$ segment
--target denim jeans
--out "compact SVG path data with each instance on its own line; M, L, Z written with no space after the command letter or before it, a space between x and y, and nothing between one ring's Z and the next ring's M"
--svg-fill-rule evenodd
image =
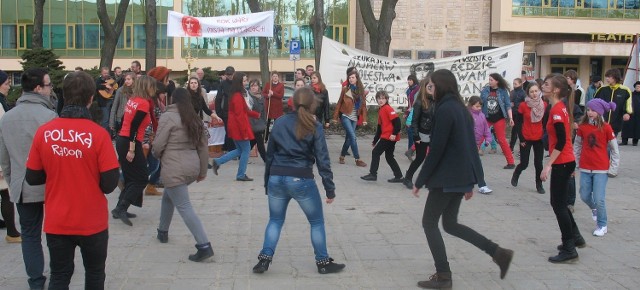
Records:
M407 134L408 146L408 150L410 150L414 144L414 140L413 135L414 134L413 129L411 126L407 126L406 128Z
M429 190L423 214L422 223L429 247L432 254L437 272L451 272L447 258L444 241L438 226L439 219L442 215L442 224L445 232L469 242L492 257L497 249L498 245L472 229L464 225L458 223L458 213L464 193L443 192L443 188L434 188Z
M69 289L70 280L74 272L74 258L76 246L79 246L85 269L85 289L98 290L104 289L104 284L106 276L105 272L108 244L108 229L101 232L87 236L47 234L47 244L49 249L51 261L50 260L51 276L48 290Z
M103 106L99 107L101 111L102 115L101 126L107 130L110 134L111 136L112 132L109 126L109 122L110 114L113 103L113 99L111 100L106 101L105 106Z
M174 208L176 208L188 228L194 237L198 245L205 244L209 242L201 222L194 210L189 198L188 187L185 183L174 187L165 188L162 199L159 225L158 229L162 231L168 231L171 223L174 211Z
M326 245L326 238L323 214L322 201L316 184L314 179L310 179L287 176L273 176L269 176L267 191L268 191L269 212L270 216L265 232L265 236L263 246L261 253L270 256L274 255L284 221L285 221L286 213L289 202L292 198L296 200L300 206L310 224L311 236L311 240L314 250L316 261L329 257Z
M343 115L340 116L342 125L345 131L345 141L342 147L341 156L345 156L348 152L349 147L351 147L352 152L355 159L360 159L357 142L355 131L356 125L356 121L353 121Z
M23 259L28 277L28 283L31 288L43 288L45 283L46 278L43 274L44 270L44 256L41 242L42 240L42 228L44 212L43 202L36 202L34 203L16 203L16 207L19 215L19 220L21 228L22 242L21 244Z
M154 156L149 152L147 159L148 170L150 174L149 181L150 184L154 184L155 185L159 183L161 167L160 161Z
M607 173L594 173L580 172L580 195L582 200L588 205L590 209L597 209L597 226L602 227L607 226L607 217L605 203L606 186L608 179Z
M250 152L250 140L234 140L235 148L234 150L228 152L219 158L214 159L217 164L220 165L224 164L229 161L237 157L240 157L236 178L241 178L245 176Z

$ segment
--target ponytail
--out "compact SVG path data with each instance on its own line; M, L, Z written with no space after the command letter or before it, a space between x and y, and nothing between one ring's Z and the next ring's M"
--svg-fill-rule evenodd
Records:
M296 127L295 132L297 140L300 140L310 134L315 134L316 126L315 114L311 112L315 112L315 95L311 89L307 87L303 87L298 89L294 92L293 101L296 112L298 119L296 123Z

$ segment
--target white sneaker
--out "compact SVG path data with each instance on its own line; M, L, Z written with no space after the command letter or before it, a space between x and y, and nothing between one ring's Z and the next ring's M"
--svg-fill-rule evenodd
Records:
M479 188L479 193L484 194L488 194L492 193L493 189L492 191L488 186L484 186Z
M607 226L603 226L605 227L598 227L593 233L594 236L602 237L603 236L607 233Z
M597 209L593 209L591 210L592 212L592 217L593 221L597 221Z

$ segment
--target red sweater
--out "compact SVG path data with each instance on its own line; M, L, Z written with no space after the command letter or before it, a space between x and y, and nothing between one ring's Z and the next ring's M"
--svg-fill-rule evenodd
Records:
M270 82L264 86L262 93L263 97L265 97L266 101L265 106L265 111L268 111L268 119L275 119L283 115L283 104L282 102L284 94L284 84L280 82L274 85ZM269 90L273 90L273 95L269 98Z
M518 112L522 114L523 121L523 125L521 130L523 136L525 140L532 141L537 141L542 139L543 133L543 129L542 120L536 123L531 123L531 109L525 102L521 102L519 107ZM543 103L546 110L547 103Z
M232 139L238 141L243 141L255 139L249 120L249 117L254 118L260 118L260 113L249 109L243 96L239 93L234 93L229 104L229 112L227 128L227 135Z

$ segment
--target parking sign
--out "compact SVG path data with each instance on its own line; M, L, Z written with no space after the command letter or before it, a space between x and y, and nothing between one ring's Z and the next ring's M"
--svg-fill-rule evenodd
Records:
M300 41L298 40L291 40L289 45L290 50L290 54L299 55L300 53Z

